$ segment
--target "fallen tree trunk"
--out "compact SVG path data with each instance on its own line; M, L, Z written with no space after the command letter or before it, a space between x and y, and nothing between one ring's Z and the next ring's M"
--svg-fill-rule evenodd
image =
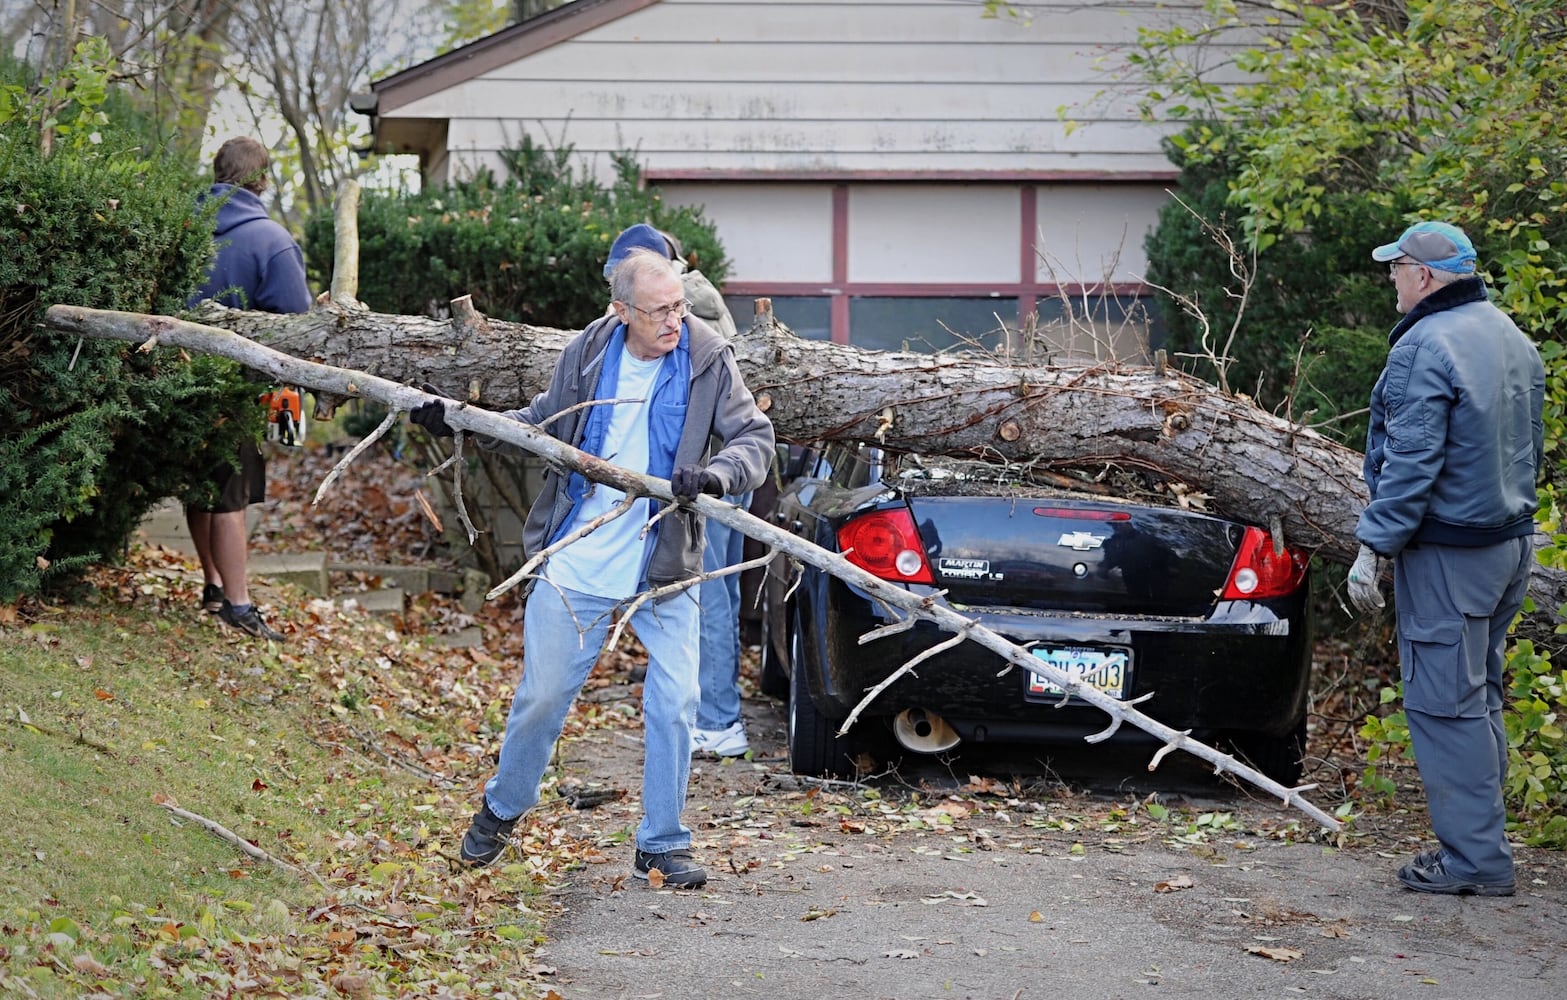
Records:
M1228 517L1278 528L1284 539L1346 565L1358 550L1353 527L1367 500L1359 453L1172 369L1125 365L1021 367L985 356L874 352L796 337L765 312L734 344L741 370L782 440L873 440L895 450L988 457L1028 463L1040 469L1101 471L1116 466L1144 471L1194 506ZM195 313L200 320L293 356L406 384L430 383L488 409L518 408L544 387L559 353L574 332L488 320L457 299L451 321L381 314L327 304L300 315L239 312L208 303ZM1536 564L1530 589L1541 615L1553 620L1567 595L1567 572ZM95 335L114 314L55 307L47 320L55 329ZM1550 543L1537 533L1536 547Z
M929 620L963 640L976 642L1018 667L1040 675L1068 694L1104 710L1112 720L1104 731L1089 738L1090 743L1109 737L1121 724L1130 724L1156 737L1163 744L1147 765L1152 771L1167 753L1178 749L1210 762L1219 774L1229 773L1279 798L1282 803L1302 811L1330 831L1338 831L1342 824L1303 796L1316 785L1287 788L1253 768L1142 713L1133 702L1118 701L1036 657L1022 647L948 607L877 578L842 558L721 500L700 495L691 501L701 513L773 548L843 579L905 614L905 626L915 619ZM434 397L372 374L300 360L226 331L165 317L110 312L56 305L48 309L48 323L56 328L98 338L139 342L143 351L162 345L229 357L278 380L345 397L374 399L394 409L377 433L388 428L397 415ZM547 460L636 496L649 496L667 503L673 501L668 482L628 470L569 446L533 427L476 406L448 405L446 420L454 428L502 439ZM896 632L899 626L887 626L878 635Z

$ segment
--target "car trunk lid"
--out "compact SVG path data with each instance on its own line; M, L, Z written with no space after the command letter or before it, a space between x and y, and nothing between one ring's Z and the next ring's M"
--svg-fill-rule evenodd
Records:
M1245 527L1235 523L1181 509L1161 509L1106 500L1027 496L915 496L905 498L918 530L938 588L945 589L951 602L962 605L998 606L1138 615L1201 615L1213 607L1228 578Z

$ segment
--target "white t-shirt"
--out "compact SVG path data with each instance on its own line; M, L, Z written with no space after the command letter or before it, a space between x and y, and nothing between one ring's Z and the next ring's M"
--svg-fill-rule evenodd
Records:
M638 592L652 534L645 533L649 515L649 500L645 496L636 501L632 510L575 541L547 560L543 575L560 587L611 599L627 598ZM618 382L612 398L639 401L614 404L601 456L614 464L646 474L649 461L648 421L654 384L665 357L642 361L623 348L620 361ZM588 489L566 533L570 533L617 506L626 497L624 492L607 485L588 481Z

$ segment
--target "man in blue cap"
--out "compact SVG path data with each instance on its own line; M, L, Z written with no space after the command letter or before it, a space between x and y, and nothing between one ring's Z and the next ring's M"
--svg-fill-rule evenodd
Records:
M692 741L693 752L723 757L742 757L751 749L741 713L739 616L741 611L740 574L731 573L703 581L699 587L700 621L699 681L701 694ZM637 249L650 250L670 258L680 272L683 291L693 314L706 321L730 342L736 335L736 326L717 288L698 270L688 267L674 238L645 223L638 223L621 232L612 244L604 271L606 278L628 254ZM723 524L712 522L707 524L702 570L709 575L742 562L745 536ZM753 495L748 491L722 498L746 511Z
M1501 793L1509 759L1502 719L1503 655L1507 633L1525 598L1531 570L1537 479L1543 460L1544 369L1536 348L1488 298L1470 239L1454 225L1430 221L1412 225L1394 242L1375 248L1372 259L1388 264L1402 318L1390 334L1390 354L1374 389L1363 473L1371 498L1355 529L1361 548L1347 580L1351 600L1363 614L1385 606L1377 581L1384 560L1392 560L1405 713L1439 848L1420 852L1397 872L1407 888L1428 893L1512 896L1516 882Z

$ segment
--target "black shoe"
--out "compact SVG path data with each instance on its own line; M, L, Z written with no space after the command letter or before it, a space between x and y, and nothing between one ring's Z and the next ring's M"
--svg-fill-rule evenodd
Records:
M707 877L705 870L693 861L691 852L687 847L658 853L651 853L636 849L633 874L636 878L650 880L650 872L656 870L662 875L662 885L678 888L696 888L705 884Z
M1512 896L1515 891L1515 882L1510 877L1504 882L1484 882L1465 880L1447 872L1440 851L1423 851L1418 854L1414 860L1400 868L1397 874L1399 881L1409 889L1421 892L1439 894L1493 896Z
M223 589L219 586L207 582L204 586L201 599L202 609L209 614L218 614L225 600Z
M490 865L499 857L506 847L517 819L504 820L495 815L485 802L474 817L463 839L460 850L460 857L464 864L476 867Z
M281 642L285 641L285 636L269 627L265 622L254 604L243 614L236 613L231 603L225 599L222 603L217 615L224 623L241 630L255 637L272 641Z

